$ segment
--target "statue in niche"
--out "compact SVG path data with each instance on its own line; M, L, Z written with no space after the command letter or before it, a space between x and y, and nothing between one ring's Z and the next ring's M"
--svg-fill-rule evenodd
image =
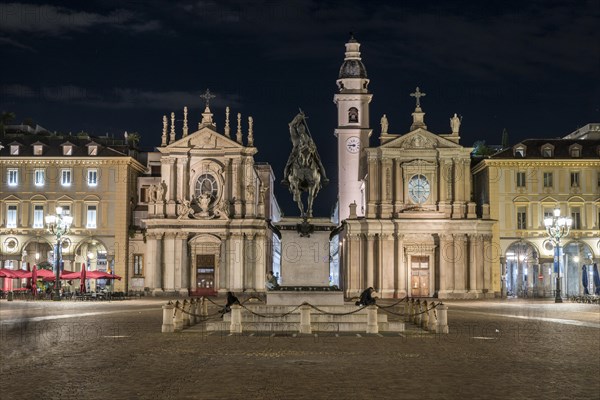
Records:
M259 204L264 204L265 200L266 192L267 192L267 188L261 183L259 189Z
M459 132L460 126L462 122L462 116L460 117L459 118L455 112L454 115L451 119L450 117L450 125L452 130L452 134L458 134Z
M164 200L164 196L166 188L166 184L164 180L162 182L157 185L156 192L156 201L159 202L163 202Z
M254 185L250 184L246 186L246 192L247 202L249 203L253 203L255 199L255 190Z
M382 117L380 122L381 126L381 133L388 133L389 124L388 121L386 114L385 113Z
M325 171L314 143L307 126L305 114L301 110L289 124L290 137L293 145L293 147L284 170L284 177L282 184L289 186L289 189L298 205L302 218L307 218L312 217L312 209L314 200L323 184L324 185L328 183ZM303 204L301 196L303 192L308 192L308 198L306 212Z
M155 203L156 201L157 193L157 189L156 185L152 184L148 187L147 193L147 197L148 203Z

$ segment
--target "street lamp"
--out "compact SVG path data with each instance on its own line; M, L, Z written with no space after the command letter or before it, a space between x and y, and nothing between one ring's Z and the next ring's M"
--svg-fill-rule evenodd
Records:
M48 232L56 237L55 269L56 273L55 290L54 301L61 301L60 290L60 256L63 236L68 233L73 220L73 218L69 215L63 214L62 207L56 207L56 215L49 215L45 217L45 220Z
M557 206L553 211L553 216L544 219L544 224L548 235L552 241L554 246L554 267L557 272L556 281L555 303L562 303L560 287L560 264L559 260L560 254L560 239L568 235L572 224L572 219L569 217L560 217L560 210Z

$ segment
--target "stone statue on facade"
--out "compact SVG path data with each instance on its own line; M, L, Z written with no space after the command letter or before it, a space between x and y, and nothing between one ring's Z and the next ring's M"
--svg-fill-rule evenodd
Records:
M211 199L210 195L207 193L203 193L198 197L196 199L198 204L201 210L200 213L194 215L202 218L206 218L210 217L209 209L210 205Z
M147 197L148 195L148 202L151 203L155 203L156 201L157 193L157 189L156 185L152 184L148 187Z
M381 133L388 133L389 124L388 121L386 114L385 113L382 117L380 122L381 126Z
M165 187L166 185L164 181L163 181L157 185L156 190L156 201L158 202L162 202L164 201Z
M451 119L450 117L450 125L452 130L452 134L458 134L462 120L462 116L460 117L459 118L455 112L454 115Z
M328 180L315 145L307 126L305 114L301 110L289 124L290 137L293 145L293 147L284 170L284 178L282 183L288 187L298 205L303 218L312 217L312 209L314 200L322 186L328 183ZM308 192L308 197L306 211L303 204L301 196L303 192Z
M184 199L181 203L180 207L180 211L177 219L179 220L188 218L190 213L193 211L190 200Z

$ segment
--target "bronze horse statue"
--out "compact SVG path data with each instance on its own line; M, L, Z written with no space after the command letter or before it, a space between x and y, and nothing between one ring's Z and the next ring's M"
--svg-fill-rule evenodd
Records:
M312 217L312 209L314 200L322 186L327 184L328 180L315 145L307 126L305 114L301 110L289 124L290 136L293 146L292 151L285 166L283 184L289 186L289 189L298 205L302 218L308 218ZM306 191L308 195L307 207L305 212L301 194Z

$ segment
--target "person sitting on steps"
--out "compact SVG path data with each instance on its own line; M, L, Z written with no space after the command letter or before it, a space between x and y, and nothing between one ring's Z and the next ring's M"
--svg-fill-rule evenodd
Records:
M222 314L221 317L225 316L223 315L231 311L231 306L234 304L241 304L238 298L231 291L227 291L227 300L226 304L223 309L218 312Z
M376 300L371 296L374 291L373 287L370 287L366 289L361 293L359 301L356 302L355 305L360 306L367 306L376 304Z

